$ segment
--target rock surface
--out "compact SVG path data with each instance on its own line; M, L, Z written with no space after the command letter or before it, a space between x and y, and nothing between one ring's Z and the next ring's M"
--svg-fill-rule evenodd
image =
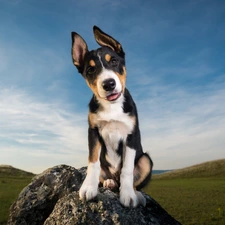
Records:
M10 209L10 214L8 222L8 225L39 225L43 224L48 225L60 225L64 224L69 225L82 224L109 225L114 224L118 225L135 224L140 225L144 224L153 225L179 225L180 223L173 218L156 202L149 196L143 193L146 198L146 207L140 206L136 208L126 208L121 205L119 201L119 194L103 188L99 188L99 193L97 197L91 201L87 202L79 201L78 191L86 175L86 168L82 168L78 170L72 167L64 165L60 165L49 169L34 178L32 182L28 186L23 189L18 198L12 205Z

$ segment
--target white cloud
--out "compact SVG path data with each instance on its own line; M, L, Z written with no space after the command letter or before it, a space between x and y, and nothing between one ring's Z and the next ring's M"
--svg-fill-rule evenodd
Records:
M179 89L175 89L168 91L168 87L166 87L164 95L161 95L156 98L150 97L137 103L140 109L140 121L143 139L143 143L144 149L150 152L155 162L155 169L170 169L179 168L214 159L225 158L225 150L224 152L225 141L224 137L225 131L225 81L221 82L216 82L206 87L204 91L197 92L190 89L185 91L184 88L181 92Z
M69 105L58 103L41 102L36 99L25 92L18 89L5 89L1 88L0 95L0 128L0 139L1 157L0 162L5 164L8 162L14 163L13 166L31 170L35 172L41 172L36 169L43 159L46 164L42 169L61 163L69 163L77 167L78 166L86 165L87 159L87 116L71 112L69 109Z

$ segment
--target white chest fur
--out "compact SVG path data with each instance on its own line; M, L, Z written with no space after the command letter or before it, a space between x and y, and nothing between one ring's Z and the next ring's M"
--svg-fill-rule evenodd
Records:
M105 106L104 110L98 112L96 116L97 124L100 133L106 143L110 147L115 151L118 146L118 144L120 140L125 140L128 134L132 132L134 125L134 121L133 117L131 117L126 113L123 112L121 101L113 104L109 104Z
M131 134L132 131L135 123L134 118L123 112L122 106L122 102L116 102L116 103L104 105L105 106L104 110L99 111L96 115L95 119L95 123L97 124L99 131L99 132L103 139L105 143L107 150L106 160L112 165L112 170L114 170L110 172L116 172L120 165L121 161L121 157L117 154L116 149L117 151L118 147L120 141L125 142L128 134Z

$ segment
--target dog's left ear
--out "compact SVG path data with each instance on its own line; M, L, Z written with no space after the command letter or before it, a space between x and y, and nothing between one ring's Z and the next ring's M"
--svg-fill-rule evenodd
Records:
M101 46L107 46L109 47L119 55L123 57L125 56L125 54L120 43L116 40L107 34L102 31L101 29L96 26L93 27L94 35L95 39L97 43Z

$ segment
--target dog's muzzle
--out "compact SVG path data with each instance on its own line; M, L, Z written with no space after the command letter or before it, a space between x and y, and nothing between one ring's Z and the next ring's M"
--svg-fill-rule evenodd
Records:
M115 91L116 83L116 81L112 78L109 79L107 79L102 82L102 88L108 93L106 97L107 100L110 101L114 101L118 99L120 97L121 93L120 91L119 93Z

